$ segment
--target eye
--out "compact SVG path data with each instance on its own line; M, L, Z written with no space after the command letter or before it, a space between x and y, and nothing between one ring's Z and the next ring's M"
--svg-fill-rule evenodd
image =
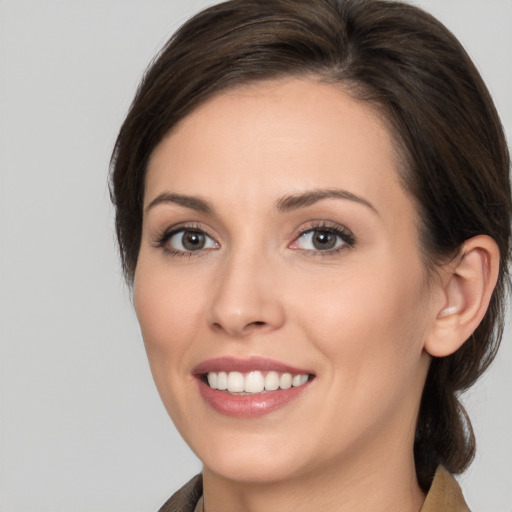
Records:
M203 250L214 249L218 247L217 243L203 231L198 229L191 229L183 228L167 234L159 243L172 253L180 253L195 252Z
M294 249L298 249L306 251L325 252L335 252L348 246L352 247L354 244L354 237L349 231L341 227L327 226L318 226L302 232L290 247Z

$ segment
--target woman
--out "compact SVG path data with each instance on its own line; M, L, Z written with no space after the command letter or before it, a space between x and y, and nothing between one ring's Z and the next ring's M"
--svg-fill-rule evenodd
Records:
M510 248L510 162L502 128L487 89L461 45L439 22L417 8L399 2L343 0L235 0L211 7L185 23L147 71L119 135L114 152L111 183L121 255L157 388L175 425L203 463L203 472L169 500L161 510L219 511L298 510L451 511L468 509L451 473L461 473L473 459L475 445L470 422L456 396L473 384L492 361L501 337Z

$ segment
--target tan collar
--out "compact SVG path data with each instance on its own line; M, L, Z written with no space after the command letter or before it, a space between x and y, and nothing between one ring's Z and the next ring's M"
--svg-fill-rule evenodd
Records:
M196 505L194 512L203 512L204 508L203 503L203 496L201 496Z
M420 512L471 512L462 495L461 489L453 476L444 468L440 466L437 470L432 484L423 506ZM202 480L201 475L198 475L189 482L172 496L161 508L159 512L197 512L202 510L203 503L202 496Z
M439 465L430 489L423 506L420 512L471 512L465 501L460 488L454 477L443 467Z

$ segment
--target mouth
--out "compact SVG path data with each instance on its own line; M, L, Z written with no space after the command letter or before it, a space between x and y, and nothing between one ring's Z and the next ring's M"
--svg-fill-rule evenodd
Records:
M293 387L297 387L305 385L314 376L306 373L292 375L293 373L272 371L264 372L257 370L243 373L236 371L209 372L202 375L202 381L212 389L222 391L226 391L231 394L243 395L260 394L280 390L287 390Z
M296 368L279 362L262 358L237 359L233 358L218 358L201 363L192 371L199 385L199 390L202 397L209 406L223 415L250 418L258 417L284 407L297 398L308 388L316 377L314 373L305 369Z

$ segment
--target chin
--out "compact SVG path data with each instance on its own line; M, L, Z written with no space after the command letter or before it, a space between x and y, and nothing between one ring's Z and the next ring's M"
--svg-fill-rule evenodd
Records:
M250 457L239 452L232 456L228 456L211 460L208 456L203 464L205 471L213 473L227 480L248 484L262 484L275 483L286 480L292 479L295 475L297 469L297 462L296 457L290 457L290 460L283 460L281 456L276 459L275 455L263 457Z
M224 435L214 432L208 436L201 435L200 442L196 444L189 438L189 444L203 464L205 471L213 473L225 479L245 483L270 483L292 478L294 474L300 472L300 467L304 465L297 456L297 443L287 444L284 439L263 432L258 434L234 434L232 430ZM209 439L205 445L205 437Z

